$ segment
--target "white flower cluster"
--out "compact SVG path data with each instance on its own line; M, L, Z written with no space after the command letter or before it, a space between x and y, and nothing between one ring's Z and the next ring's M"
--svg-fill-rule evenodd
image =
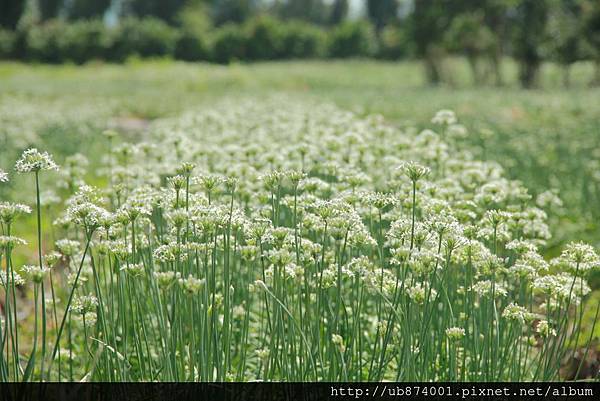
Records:
M98 291L122 300L122 291L134 291L131 320L147 312L139 328L153 321L176 328L178 348L191 351L196 327L173 312L184 305L197 312L204 331L217 330L232 338L242 338L253 346L261 344L256 354L267 370L278 369L267 349L281 355L315 347L328 347L313 355L328 355L333 348L349 363L365 360L354 344L365 341L361 348L379 350L381 337L398 356L426 343L433 349L443 349L449 341L468 359L477 360L479 337L515 326L549 340L569 326L564 324L571 306L578 306L590 291L586 282L587 274L600 266L600 258L590 245L570 243L558 258L547 262L540 251L550 237L546 214L560 203L548 193L533 200L523 183L507 179L498 163L478 161L451 141L452 136L467 134L452 111L442 110L432 120L436 130L400 130L373 116L361 118L332 106L276 98L262 102L235 100L153 123L146 143L119 143L105 159L108 189L103 192L82 183L86 163L80 156L68 159L59 186L71 193L64 212L55 222L67 237L56 242L58 254L49 259L69 264L68 279L72 285L77 274L70 260L81 260L80 291ZM57 168L50 156L31 148L16 165L19 172ZM80 296L74 300L72 311L92 319L100 303L92 296ZM0 219L7 224L31 210L23 205L2 202L0 206ZM33 267L24 269L31 281L40 282L48 271ZM502 332L503 341L520 341L519 336ZM512 324L485 321L501 317ZM155 340L160 352L167 342ZM304 343L288 345L288 338ZM332 341L321 340L325 332ZM437 338L428 334L435 327ZM437 366L433 358L425 364Z
M34 148L30 148L23 152L22 157L15 163L15 170L20 173L36 172L44 170L58 170L59 168L50 155L46 152L41 152Z
M533 200L522 183L506 179L498 163L477 161L465 151L458 151L441 135L431 130L408 134L390 127L378 118L358 118L333 106L274 99L266 102L226 101L210 109L158 121L153 128L156 135L148 143L123 147L115 152L127 155L127 175L122 177L113 175L112 180L122 186L144 185L143 194L132 188L128 192L161 207L171 227L172 238L153 250L154 259L162 263L173 263L184 259L191 246L209 253L212 244L195 242L184 249L178 246L174 235L191 223L207 234L230 225L229 210L214 203L216 199L234 191L244 211L234 208L233 213L246 240L241 252L249 262L260 256L269 262L265 270L266 285L270 285L276 275L297 282L303 280L307 270L303 264L322 260L325 264L317 280L323 288L336 287L340 272L344 281L359 278L373 291L391 296L398 286L416 304L438 299L438 291L432 287L429 278L443 270L468 266L472 269L473 281L459 291L470 291L480 297L493 297L504 304L505 318L521 321L529 320L531 312L510 303L514 288L522 281L536 291L549 282L553 293L565 297L564 272L587 271L597 266L599 260L594 250L582 244L569 246L557 260L547 262L537 250L550 238L545 207L559 205L556 194L548 192ZM359 249L382 249L392 256L383 271L376 268L378 261L359 255L341 268L336 267L334 248L323 251L323 235L335 243ZM452 110L441 110L431 121L447 132L456 125L456 132L465 132ZM289 216L294 210L297 214L296 226L274 228L283 214ZM405 284L397 283L395 269L407 267L411 273ZM583 286L569 295L575 302L587 293ZM164 174L168 175L166 188L152 189ZM374 223L389 228L379 232L373 228ZM186 167L182 167L181 160L193 161ZM185 200L186 185L192 191ZM550 273L550 265L561 267Z
M536 316L527 310L527 309L512 302L503 310L502 317L507 319L517 321L523 324L532 320Z
M446 334L450 340L457 341L461 339L465 336L465 329L460 327L452 327L447 329L446 330Z
M22 204L6 202L0 202L0 221L5 224L10 225L14 219L22 215L31 213L31 208L28 206Z
M37 266L27 265L23 266L22 270L25 276L29 278L33 282L37 284L43 282L45 278L49 273L49 268L42 266L43 267Z

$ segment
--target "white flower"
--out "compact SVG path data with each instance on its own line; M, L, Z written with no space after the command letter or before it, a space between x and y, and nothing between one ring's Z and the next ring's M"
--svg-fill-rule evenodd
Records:
M339 351L340 353L344 353L346 349L345 345L344 344L344 340L342 336L338 334L332 334L332 341L333 343Z
M76 254L80 249L80 244L79 242L67 239L60 239L55 242L56 247L60 253L66 256L72 256Z
M265 363L264 361L266 361L269 357L270 352L269 349L265 348L261 349L257 349L255 352L255 353L259 359Z
M447 133L449 137L458 139L459 138L465 138L468 136L468 132L466 128L463 125L459 124L453 124L448 127L447 132Z
M514 272L518 274L522 277L527 277L531 278L534 277L540 273L547 272L549 268L548 263L544 260L542 256L535 251L529 250L522 255L515 261L514 265L509 268L509 271Z
M7 247L12 248L16 246L17 245L27 245L27 243L25 240L18 237L12 236L0 236L0 256L3 250L2 248L6 248Z
M189 220L189 216L188 212L185 211L185 209L177 209L170 211L165 215L168 219L175 227L180 228L186 224Z
M123 272L124 271L134 277L140 276L143 275L144 271L144 265L140 263L135 264L131 263L133 264L127 264L120 268Z
M167 290L168 289L175 284L177 284L181 276L180 272L169 271L164 272L154 272L154 276L157 282L159 288L163 290Z
M465 330L464 328L456 327L452 327L447 329L446 329L445 333L449 339L453 341L457 341L461 339L465 336Z
M191 295L196 294L201 289L205 282L205 279L198 279L190 275L185 279L179 279L179 283L185 292Z
M43 256L43 262L45 266L51 267L55 265L62 257L61 253L54 251L52 251L47 254Z
M7 173L1 169L0 170L0 182L8 182L9 178Z
M18 273L13 271L8 277L5 271L1 270L0 273L0 285L5 287L9 287L13 282L15 286L21 286L25 285L26 281Z
M162 245L155 249L153 253L153 257L157 260L164 263L176 261L176 255L173 251L173 247L169 245Z
M536 203L539 207L543 208L547 208L554 207L559 208L563 206L563 202L558 195L558 190L548 190L543 192L538 195L536 199Z
M79 296L75 298L71 307L71 311L77 314L84 315L90 314L96 311L98 305L98 301L96 297L92 295L85 295L83 296Z
M591 270L600 267L600 258L592 246L579 242L572 242L567 245L558 259L554 261L554 264L563 265L569 269L574 271L583 272Z
M26 277L27 277L33 282L38 284L42 282L49 273L49 269L45 267L27 265L23 266L22 270Z
M415 182L428 175L431 171L429 168L412 161L404 163L398 167L398 171L399 170L408 177L411 181Z
M406 291L410 299L414 302L420 305L423 305L429 295L429 299L431 300L435 299L437 295L437 291L432 288L430 289L426 282L423 284L418 282L413 285L407 288Z
M538 323L535 330L541 337L545 338L549 337L553 337L557 335L557 333L555 329L551 327L551 326L547 320L542 320L538 322Z
M78 203L70 205L67 210L67 218L75 224L83 226L87 228L94 228L98 227L108 213L106 210L90 202L86 202L82 203Z
M501 284L497 283L493 283L489 280L482 280L472 285L471 290L478 294L480 296L491 296L493 292L496 297L503 297L508 295L506 290Z
M13 220L17 217L22 215L31 213L31 208L28 206L22 204L6 202L0 202L0 221L6 224L11 224Z
M509 320L514 320L519 322L523 325L526 321L530 321L535 316L529 312L523 307L512 302L503 310L502 317L503 317Z
M46 152L41 153L35 148L31 148L25 151L24 151L20 159L16 162L15 166L15 170L20 173L35 172L46 170L58 170L59 168L57 164L53 160L50 154Z
M455 113L451 110L443 109L444 110L439 110L432 119L431 122L435 124L444 125L456 124L457 120Z

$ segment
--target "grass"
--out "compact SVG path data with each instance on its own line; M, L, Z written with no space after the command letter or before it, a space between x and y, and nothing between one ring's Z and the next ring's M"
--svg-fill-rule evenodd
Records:
M570 305L572 297L548 299L545 307L527 285L513 282L504 272L479 268L475 278L468 264L461 264L434 247L445 237L430 238L433 252L442 257L433 270L417 270L401 257L397 268L391 263L396 247L388 242L393 228L395 206L373 198L375 214L359 212L373 243L369 247L351 247L326 224L306 230L299 225L301 215L327 213L327 207L307 203L287 176L273 176L271 187L259 188L243 177L238 188L218 184L212 199L228 223L204 238L194 231L189 220L178 226L179 212L189 212L189 203L176 200L160 209L153 204L151 216L124 226L121 240L132 249L123 257L106 252L95 245L87 252L85 230L71 228L65 233L86 249L81 259L70 258L64 277L56 277L61 298L77 305L77 314L48 312L50 343L42 341L43 353L25 342L21 350L34 356L31 375L53 379L134 380L327 379L331 380L434 379L458 380L541 379L557 378L562 356L568 356L570 341L586 345L595 315L592 309ZM98 134L110 126L122 132L121 142L147 141L167 148L176 144L160 134L161 124L173 132L182 129L215 152L232 138L220 138L219 129L205 131L178 114L187 110L212 110L222 99L284 96L283 102L331 101L362 116L380 113L400 128L383 135L391 141L413 140L419 129L434 128L429 119L438 109L454 109L470 134L464 138L448 139L452 150L467 149L477 158L501 164L510 178L521 180L534 196L555 187L564 203L547 209L553 238L539 249L548 257L560 254L566 242L583 239L598 245L597 207L600 196L597 147L600 90L585 88L592 68L585 64L575 66L573 89L559 88L560 71L552 65L544 66L541 90L523 91L515 86L515 65L506 62L506 87L472 88L463 62L453 59L449 65L453 86L431 87L424 85L418 62L386 63L368 61L294 62L223 66L183 64L166 61L132 62L124 66L93 64L82 67L0 64L0 113L3 144L0 166L8 170L22 149L31 145L53 152L62 164L64 157L79 151L89 157L91 169L85 180L110 190L139 162L126 158L127 145L108 153L106 138ZM226 121L232 129L252 132L256 127L271 124L261 116L273 113L285 133L285 119L313 119L345 139L344 123L333 122L302 107L294 109L272 100L267 109L222 105L217 113L248 112L247 122ZM165 172L151 149L142 164L150 172L171 176L180 159L201 159L202 182L178 188L177 196L205 197L211 207L210 174L229 175L233 172L213 163L200 147L192 157L187 146ZM270 222L265 231L288 238L286 245L251 241L233 227L234 209L252 215L259 210ZM416 246L415 226L427 221L416 186L399 213L410 220L409 256ZM37 193L20 178L0 188L0 195L35 205ZM523 328L498 316L512 299L537 319ZM38 259L52 247L48 215L44 224L45 247L35 258L30 250L18 249L9 262L15 266ZM163 242L177 249L188 243L198 246L193 257L159 260L155 251ZM491 236L481 241L496 255L509 258L511 265L523 255L505 248L506 242L496 238L499 219ZM41 220L29 216L12 227L32 244L41 245L35 234ZM394 193L397 189L376 174L373 166L360 166L375 183L362 189ZM299 283L290 285L288 265L280 261L284 250L303 270ZM316 164L309 174L331 184L345 179L329 173L326 166ZM319 249L313 265L300 253L299 237L310 241ZM274 155L267 161L276 167L301 169L292 155L288 166ZM132 206L111 196L110 202L99 205L113 211ZM274 129L260 146L266 154L281 133ZM369 273L354 281L349 271L362 261ZM448 293L445 286L470 288L480 282L480 292ZM559 334L555 337L543 331L537 322L544 317ZM105 174L107 166L119 158L120 178ZM341 151L330 137L334 161L356 167L335 155ZM436 166L431 183L440 185L445 172ZM67 272L86 278L76 291ZM264 165L242 157L242 166L265 169ZM55 176L42 176L42 188L54 187ZM302 136L281 144L282 149L302 144ZM367 154L388 154L374 143L367 148ZM510 289L506 300L496 294L496 285ZM129 199L135 191L131 183L121 182ZM410 354L422 344L428 350L414 359ZM561 268L561 258L552 274L565 270L577 276L578 270ZM73 196L73 189L58 189L60 197ZM328 202L338 191L317 193ZM483 206L477 217L493 222ZM323 287L323 270L335 279ZM24 321L25 333L40 322ZM138 294L150 294L150 303L140 302ZM418 335L396 332L414 326ZM434 311L440 301L445 311L438 317ZM156 119L158 125L149 134L145 128ZM373 141L373 131L356 134ZM34 286L36 300L47 292ZM317 130L306 137L318 144ZM457 281L445 273L457 268ZM393 283L384 290L384 274ZM249 257L257 250L270 256ZM92 323L86 324L85 314L93 315ZM515 207L511 203L493 206L498 208ZM198 198L190 204L206 207ZM32 317L47 316L36 309ZM465 163L459 153L450 156ZM169 228L176 237L164 237ZM98 240L109 234L97 231ZM200 316L196 321L179 316ZM190 301L188 291L199 296ZM233 137L242 143L249 138Z

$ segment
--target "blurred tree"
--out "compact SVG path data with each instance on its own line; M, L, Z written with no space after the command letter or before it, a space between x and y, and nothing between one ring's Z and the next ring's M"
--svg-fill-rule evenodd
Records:
M492 33L494 38L488 53L490 64L496 85L501 86L503 83L503 79L501 65L508 33L508 25L507 20L509 11L515 4L516 0L481 0L481 4L484 11L484 21L486 25Z
M110 7L112 0L71 0L65 5L67 17L72 20L81 19L102 18L109 7Z
M367 0L367 15L374 25L377 33L379 34L382 29L389 23L397 19L398 9L398 0ZM417 0L416 3L421 2Z
M332 25L338 25L346 19L348 12L348 0L335 0L332 6L329 23Z
M410 22L412 27L412 39L415 44L417 56L422 58L425 66L427 81L432 84L439 84L443 77L442 64L444 56L444 50L442 46L443 33L447 28L451 20L451 16L455 14L454 10L457 4L463 2L454 2L451 0L419 0L414 2L414 9L410 18Z
M177 17L177 21L180 28L180 35L177 42L175 50L175 57L182 60L191 61L208 60L210 56L210 51L207 38L208 36L207 32L212 28L212 21L209 14L209 5L207 1L203 0L190 0L180 11Z
M405 57L414 55L414 48L413 43L408 36L409 33L407 28L409 24L389 24L381 31L379 39L378 57L385 59L396 60Z
M514 35L513 37L514 55L520 64L519 80L524 88L530 88L536 85L537 77L542 61L542 46L547 37L547 24L550 7L550 0L518 0L513 19Z
M595 76L592 82L595 85L600 85L600 2L597 0L586 0L582 3L583 25L583 35L585 39L588 50L595 63Z
M39 4L38 2L40 17L41 21L46 21L57 17L60 10L65 0L39 0Z
M170 23L174 23L178 14L187 1L188 0L124 0L123 7L124 14L139 17L143 17L150 16L158 18Z
M285 0L280 2L276 2L275 9L282 18L287 19L295 19L307 21L317 24L322 24L327 23L327 7L322 0Z
M217 25L221 25L227 23L242 23L255 14L258 4L257 0L212 0L212 12L214 23Z
M563 70L563 82L566 87L570 86L570 69L571 65L582 58L582 42L581 38L582 26L579 22L581 19L581 2L577 0L559 0L552 8L549 15L548 30L550 39L548 43L548 51L552 59L562 66Z
M478 84L489 82L492 77L496 85L502 85L503 81L501 67L507 35L507 17L510 10L515 8L518 0L465 0L444 5L446 15L449 19L448 23L444 21L440 23L449 25L442 30L446 49L464 54L469 62L474 80Z
M358 21L347 21L333 28L330 34L329 55L335 58L360 57L369 57L373 55L376 48L376 43L373 25L363 20Z
M26 0L2 0L0 3L0 27L5 29L14 30L17 26L25 7Z
M182 30L186 32L191 32L197 34L205 34L212 26L212 22L210 12L210 5L208 0L189 0L186 4L179 12L177 19L178 25L181 26Z
M485 80L485 71L483 68L482 61L494 53L495 45L496 40L493 33L490 29L484 22L483 10L478 10L459 14L453 19L449 28L445 33L445 39L447 48L451 51L457 51L465 55L469 64L475 84L482 84Z

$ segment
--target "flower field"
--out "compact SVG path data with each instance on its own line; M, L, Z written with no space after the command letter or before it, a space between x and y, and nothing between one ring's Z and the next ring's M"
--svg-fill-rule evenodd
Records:
M98 102L99 108L78 109L77 97L62 105L47 96L49 111L32 120L38 108L17 107L26 98L0 101L6 154L0 169L0 276L2 307L0 374L2 381L537 381L598 377L587 362L597 356L599 302L592 289L600 264L594 227L589 235L573 234L595 211L576 213L569 231L561 231L565 213L578 209L582 196L596 199L592 151L584 161L590 174L584 190L547 185L556 181L551 171L540 172L538 182L525 179L535 171L512 172L526 157L515 149L512 164L502 159L502 149L477 146L490 133L446 107L403 123L323 96L302 95L289 90L274 93L228 95L184 106L164 104L170 111L142 121L143 127L129 130L113 118L124 97ZM77 147L76 152L51 154L43 147ZM537 168L546 161L541 153L527 159ZM71 144L66 138L71 126L80 134ZM156 110L141 103L148 115Z

